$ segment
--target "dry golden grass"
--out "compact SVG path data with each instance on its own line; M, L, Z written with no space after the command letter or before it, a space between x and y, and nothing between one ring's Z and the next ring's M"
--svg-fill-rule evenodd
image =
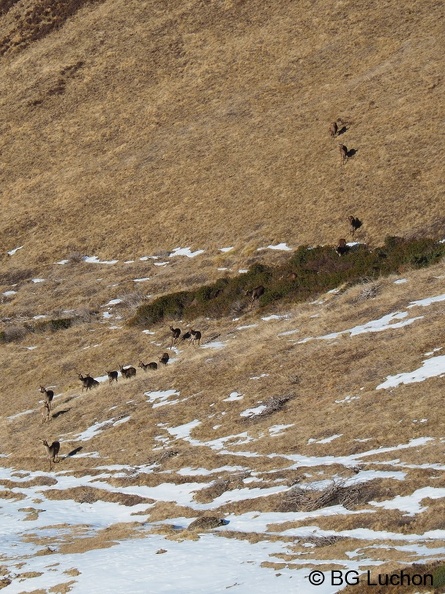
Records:
M425 228L439 235L443 230L443 178L441 169L443 105L443 45L441 5L432 0L407 4L401 12L397 2L364 2L359 6L300 3L279 0L271 7L257 0L242 2L126 2L122 0L86 4L58 28L27 47L21 45L1 57L1 84L2 243L5 250L25 245L17 259L30 264L49 262L73 251L110 257L127 258L185 245L210 249L234 244L242 255L251 256L258 247L284 240L291 244L333 242L347 233L346 216L353 211L366 221L360 237L376 245L388 233L408 234ZM342 167L335 142L328 136L328 124L341 116L349 128L339 139L358 153ZM15 37L16 17L38 5L32 0L23 0L0 17L0 38Z

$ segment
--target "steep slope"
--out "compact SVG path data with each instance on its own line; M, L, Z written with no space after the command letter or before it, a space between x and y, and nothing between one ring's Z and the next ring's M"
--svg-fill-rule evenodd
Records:
M10 592L53 588L85 592L97 566L117 569L122 590L134 577L125 565L145 552L166 553L155 577L140 567L140 591L165 583L165 568L175 561L187 568L205 548L220 571L217 588L265 591L306 587L308 568L391 571L409 563L444 559L442 421L444 262L420 271L401 266L398 275L341 287L305 303L271 304L266 311L247 299L225 319L199 318L190 323L204 334L201 346L180 342L172 348L168 324L188 328L182 319L140 329L127 324L141 302L165 293L198 287L224 275L235 276L256 262L279 263L301 244L333 243L348 234L347 214L359 215L365 221L356 238L375 247L387 234L443 236L443 30L443 5L432 0L400 4L393 1L351 2L230 0L59 2L44 0L0 1L0 351L2 369L0 512L7 522L0 585ZM50 469L41 440L61 442L61 462ZM137 378L108 384L107 371L135 365ZM42 414L41 385L56 392L48 422ZM155 361L167 350L170 363L144 373L137 363ZM78 374L95 376L100 386L82 392ZM327 128L342 117L341 134L332 139ZM353 151L342 165L338 141ZM228 571L235 550L239 552L240 567ZM171 592L185 591L181 581L170 584Z
M443 151L443 15L440 1L408 2L401 11L399 2L346 2L235 1L141 2L113 1L82 3L22 0L4 3L0 21L1 56L0 61L0 202L3 213L0 230L3 252L25 243L28 249L19 256L26 262L51 259L75 250L110 257L131 257L137 250L150 251L171 248L172 239L179 245L261 245L286 239L290 244L333 242L347 233L346 215L359 214L366 222L362 238L375 245L388 233L408 234L425 228L438 234L443 228L443 179L440 157ZM347 131L335 140L328 135L329 123L341 116ZM356 152L343 167L338 153L337 140Z

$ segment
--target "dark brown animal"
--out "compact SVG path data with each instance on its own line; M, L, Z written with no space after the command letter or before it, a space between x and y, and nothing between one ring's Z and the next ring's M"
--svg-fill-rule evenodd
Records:
M158 366L156 362L151 362L146 364L141 361L139 363L139 367L143 369L146 373L147 369L157 369L158 367Z
M54 441L50 446L46 440L42 440L42 442L46 449L49 460L49 469L51 472L52 464L58 462L58 454L60 450L60 442L58 441Z
M361 227L363 223L362 222L358 217L350 216L349 215L348 220L351 226L351 236L354 237L356 230L357 230Z
M118 382L118 371L114 370L112 371L106 371L109 380L110 385L113 381Z
M337 249L336 247L336 252L337 252L339 256L345 255L350 249L350 248L347 244L345 239L344 238L340 238L342 239L339 239Z
M183 333L182 338L183 341L190 340L192 337L192 335L190 331L186 331L188 332Z
M172 346L176 343L178 339L181 334L181 329L179 328L174 328L171 326L169 326L171 333L172 340L171 345Z
M337 122L334 122L330 124L329 131L330 136L334 138L335 137L337 136L339 130Z
M199 347L200 343L202 335L200 331L196 331L191 329L190 332L192 336L191 341L192 344L198 344Z
M252 302L259 299L265 292L265 287L262 285L260 285L251 290L246 291L245 295L250 297Z
M82 392L83 390L87 391L95 387L99 386L99 382L93 378L89 373L85 376L79 373L78 376L80 380L82 383Z
M166 352L160 357L159 361L163 364L166 365L168 362L170 357L168 353Z
M54 392L55 391L46 389L44 386L40 386L40 391L43 395L44 394L45 401L48 405L50 411L51 409L51 404L54 397Z
M136 376L136 370L134 367L130 366L126 368L125 368L122 366L120 366L121 375L127 379L131 379L129 378Z
M348 148L344 145L341 143L339 143L339 150L341 158L342 164L344 164L348 158L349 154Z

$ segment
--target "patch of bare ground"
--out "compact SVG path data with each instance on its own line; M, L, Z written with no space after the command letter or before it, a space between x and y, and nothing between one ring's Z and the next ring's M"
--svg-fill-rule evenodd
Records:
M107 491L102 489L86 486L81 486L62 490L51 489L45 491L45 497L56 500L65 499L70 499L82 503L93 503L97 501L102 501L115 502L125 506L133 506L141 504L151 504L155 502L150 499L133 494L129 494Z

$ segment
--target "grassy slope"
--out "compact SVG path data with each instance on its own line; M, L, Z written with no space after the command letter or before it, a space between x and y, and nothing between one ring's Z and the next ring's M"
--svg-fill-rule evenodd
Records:
M211 242L249 246L286 239L293 244L333 241L346 233L345 216L352 212L364 218L368 240L375 244L391 231L405 234L418 228L433 227L442 216L443 184L440 158L443 140L443 91L442 12L440 2L411 2L401 11L397 2L340 3L276 1L272 6L259 2L110 2L86 4L64 26L20 51L13 48L0 59L1 203L3 214L0 231L5 250L26 243L28 258L43 259L74 248L113 257L134 255L137 250L165 249L177 245L209 246ZM328 124L339 116L351 124L341 140L359 152L342 168L335 142L327 135ZM0 19L0 38L14 30L14 14L22 14L29 2L20 1Z

